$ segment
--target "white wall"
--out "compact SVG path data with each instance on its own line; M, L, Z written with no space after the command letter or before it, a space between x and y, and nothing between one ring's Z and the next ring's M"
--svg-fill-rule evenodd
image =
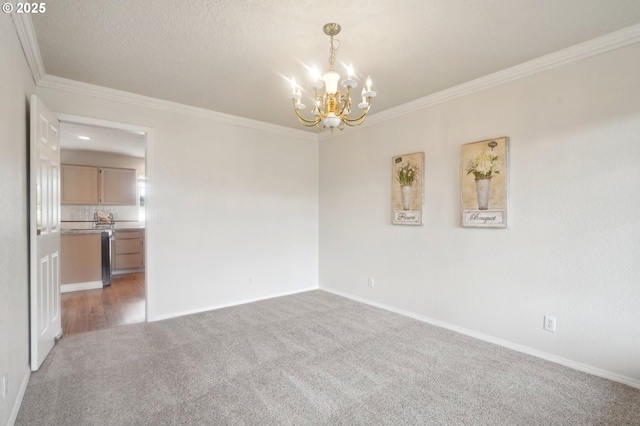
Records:
M29 376L28 256L27 163L28 106L30 94L34 91L34 84L10 16L3 13L0 17L0 100L0 306L0 381L6 372L8 379L8 392L6 398L0 398L0 425L7 424L15 419L21 396Z
M56 89L38 88L37 93L52 111L138 125L153 128L147 153L147 275L149 320L153 320L276 295L317 287L318 261L318 143L300 137L233 125L202 117L121 103Z
M640 44L636 44L447 102L320 141L320 286L511 344L587 366L640 387L640 77ZM510 200L508 229L461 229L459 205L461 144L503 136L510 137ZM424 227L390 226L391 156L420 151L425 153ZM542 329L544 314L558 317L556 334ZM367 288L367 277L375 278L375 288Z

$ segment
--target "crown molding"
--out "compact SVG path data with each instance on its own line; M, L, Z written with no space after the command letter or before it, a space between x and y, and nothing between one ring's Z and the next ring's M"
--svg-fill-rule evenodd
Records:
M17 33L35 84L37 85L41 79L45 76L45 72L32 21L30 14L18 14L14 10L11 15Z
M196 107L158 99L63 78L47 75L44 68L31 18L28 14L16 14L14 11L11 15L34 80L37 86L69 91L94 97L213 120L223 123L314 141L336 137L343 132L333 133L329 132L313 133ZM365 127L489 88L558 67L566 64L597 55L640 42L640 24L631 26L594 39L488 75L369 116L359 128ZM358 129L349 128L344 131L354 131Z
M38 87L55 89L128 104L206 119L226 124L258 130L311 141L318 141L317 135L306 131L259 121L224 113L145 96L129 92L113 89L45 74L43 78L37 83Z
M360 128L368 126L410 113L489 88L545 71L564 65L640 42L640 23L626 28L556 52L523 63L453 87L415 100L387 110L368 116ZM320 140L329 139L340 134L325 132L319 135Z

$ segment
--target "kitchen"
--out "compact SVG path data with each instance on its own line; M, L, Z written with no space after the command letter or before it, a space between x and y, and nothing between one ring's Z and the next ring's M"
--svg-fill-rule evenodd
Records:
M145 154L146 138L144 134L95 126L61 123L60 130L61 155L60 178L61 220L61 245L60 258L62 324L63 334L71 335L145 320Z

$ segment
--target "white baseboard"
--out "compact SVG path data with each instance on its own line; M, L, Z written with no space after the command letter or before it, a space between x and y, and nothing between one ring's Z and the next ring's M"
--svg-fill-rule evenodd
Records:
M18 393L10 411L9 416L7 420L7 426L13 426L17 418L22 401L25 394L30 377L30 370L28 364L23 375Z
M319 289L325 291L360 302L409 317L417 320L447 329L475 338L549 361L580 371L621 383L640 389L640 380L638 380L615 373L541 351L471 330L425 316L409 311L373 301L330 288L326 287L320 287Z
M230 303L210 306L199 309L176 312L155 316L152 318L148 318L147 322L152 322L199 313L245 304L268 299L296 294L318 289L318 287L314 286L293 291L271 294L267 296L245 299Z
M61 285L61 293L84 290L103 288L103 284L102 281L93 281L91 282L75 283L69 284L65 284Z

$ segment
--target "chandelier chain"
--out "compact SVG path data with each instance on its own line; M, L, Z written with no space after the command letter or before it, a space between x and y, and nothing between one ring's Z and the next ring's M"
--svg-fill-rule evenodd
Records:
M330 38L330 47L329 66L329 70L334 72L334 68L335 60L338 50L340 47L340 39L335 39L332 35ZM334 42L337 42L337 47L334 46Z

